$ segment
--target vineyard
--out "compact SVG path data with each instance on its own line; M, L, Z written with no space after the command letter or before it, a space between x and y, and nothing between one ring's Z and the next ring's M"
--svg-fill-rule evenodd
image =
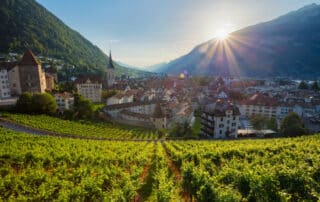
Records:
M15 122L19 124L25 125L34 128L39 129L66 135L83 137L96 138L107 138L119 140L123 139L125 140L132 139L141 140L154 139L158 138L154 131L149 130L142 128L125 126L117 124L100 123L84 122L64 120L57 118L44 115L37 115L15 114L8 114L4 114L5 118Z
M0 128L0 198L5 201L9 200L16 201L50 201L54 200L65 201L208 201L318 201L320 197L320 135L295 138L290 138L262 140L220 141L154 141L148 142L83 140L78 139L28 135Z

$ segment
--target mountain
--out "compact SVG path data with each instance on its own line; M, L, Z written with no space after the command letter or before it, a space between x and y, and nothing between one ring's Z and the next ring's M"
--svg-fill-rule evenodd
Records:
M0 5L0 45L0 53L16 52L22 54L27 48L32 50L37 55L41 55L61 59L69 65L76 65L78 74L85 72L98 73L104 70L107 66L108 58L100 49L75 31L70 28L46 9L34 0L1 0ZM140 73L140 71L134 71L116 64L115 63L116 75L136 73Z
M262 23L242 29L233 33L225 40L213 39L197 46L189 53L171 62L162 69L162 72L170 74L179 74L180 72L187 71L192 75L219 75L223 76L228 75L234 76L261 77L261 78L279 76L287 76L297 78L311 78L320 77L320 6L316 4L311 4L300 9L279 17L271 21Z
M156 72L159 73L163 71L163 67L164 69L168 64L167 62L164 62L160 63L153 65L150 66L145 68L147 70L152 72Z

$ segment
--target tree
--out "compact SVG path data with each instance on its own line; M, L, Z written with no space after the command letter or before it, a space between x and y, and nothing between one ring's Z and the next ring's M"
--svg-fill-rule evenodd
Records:
M102 100L105 101L109 98L115 95L116 95L117 92L114 90L103 90L101 94Z
M78 94L75 94L74 97L74 107L75 115L79 118L92 118L94 114L94 107L91 101L89 100L87 100L82 96Z
M23 93L18 99L16 105L16 111L20 113L31 113L32 109L31 111L32 99L32 94L30 93Z
M169 132L170 136L177 137L189 137L193 136L193 131L189 123L187 122L183 122L185 123L176 123L174 124Z
M305 81L301 81L298 87L300 89L308 89L308 85Z
M51 115L55 114L58 108L56 102L54 98L51 94L47 93L41 93L43 94L37 93L32 96L32 100L31 109L33 113L46 114Z
M320 89L317 81L314 81L311 87L311 89L315 91L319 91Z
M260 115L255 115L250 118L250 122L254 129L259 130L265 129L267 124L266 125L267 120L266 118Z
M288 137L292 137L302 135L307 133L307 129L304 126L300 118L296 113L292 112L291 112L284 118L281 124L280 132L285 136Z
M278 131L278 126L277 119L272 117L272 118L268 120L267 124L267 128L273 130L274 131Z

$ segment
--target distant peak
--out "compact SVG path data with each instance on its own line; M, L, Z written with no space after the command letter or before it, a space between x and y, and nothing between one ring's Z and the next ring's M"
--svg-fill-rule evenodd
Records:
M317 8L319 5L315 3L313 3L308 5L307 5L299 9L298 11L303 11L311 9Z

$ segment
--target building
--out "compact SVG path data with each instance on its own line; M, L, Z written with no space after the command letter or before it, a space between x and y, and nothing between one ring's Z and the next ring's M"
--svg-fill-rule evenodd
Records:
M12 97L11 96L9 81L8 74L8 70L7 68L3 66L2 68L0 65L0 99L4 99Z
M135 102L125 103L121 104L109 105L104 108L104 112L109 116L118 122L133 125L145 127L156 128L158 129L167 127L167 121L166 117L162 111L161 106L159 102L155 101L141 102Z
M22 94L21 86L20 81L19 67L17 63L16 64L12 63L8 69L9 87L10 85L11 95L13 96L17 96L21 94Z
M99 77L93 76L84 76L86 77L81 77L76 80L76 85L78 93L84 97L84 98L89 100L93 102L93 103L97 103L101 102L102 86L102 82Z
M277 99L258 93L256 93L248 99L240 103L239 106L241 113L242 114L248 117L250 117L256 115L260 115L269 118L273 117L276 118L278 113L278 108L280 104L279 103Z
M110 50L109 61L107 68L107 71L105 75L104 82L104 86L105 88L109 88L113 86L115 82L115 69L112 58L111 52Z
M108 105L121 104L133 102L134 95L132 93L126 92L128 93L119 93L107 99L107 103L106 104Z
M46 72L45 74L46 84L46 90L48 91L52 91L55 87L55 77L52 75Z
M153 117L152 115L151 120L153 124L156 129L163 129L167 128L167 119L161 108L161 106L159 102L157 102L157 103L154 110Z
M236 138L238 137L238 129L240 125L239 119L240 115L239 108L234 105L229 101L217 100L215 103L205 106L202 111L201 118L201 122L202 126L201 130L203 135L206 136L211 137L215 139Z
M42 70L41 64L38 62L33 54L30 50L29 50L24 53L24 54L21 61L19 62L18 67L18 71L15 71L16 74L19 74L20 85L21 89L21 93L27 92L36 93L44 93L46 88L46 85L45 74Z
M54 95L55 99L59 109L59 111L63 111L72 109L74 105L74 96L70 93L65 92L63 93L58 93Z

